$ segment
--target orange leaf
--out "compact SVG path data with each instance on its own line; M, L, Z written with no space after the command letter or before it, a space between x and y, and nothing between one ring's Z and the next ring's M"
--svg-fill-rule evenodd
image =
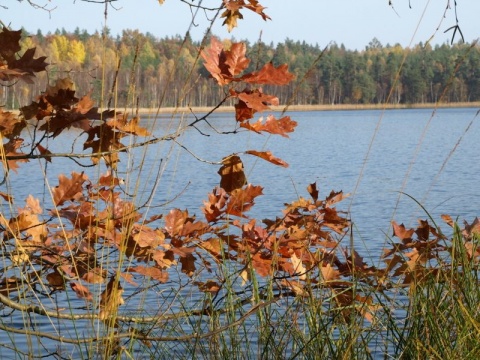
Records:
M188 216L188 211L182 211L178 209L172 209L165 217L165 230L172 236L179 235L182 231L184 225Z
M277 119L273 116L269 115L265 123L263 123L263 118L260 118L257 123L252 124L248 123L241 123L240 126L247 129L260 133L261 132L267 132L273 134L277 134L288 138L287 133L293 132L298 123L294 121L288 116L282 117L281 119Z
M132 274L128 273L120 273L120 276L126 281L130 284L137 287L139 286L133 279L133 278Z
M221 239L210 239L200 243L198 246L203 249L207 251L211 254L216 258L220 258L221 256L222 244L220 240Z
M256 110L248 106L245 102L240 100L234 107L235 107L235 115L236 121L240 122L253 118L253 117L256 112Z
M210 46L208 49L202 50L201 55L205 62L204 63L205 68L209 71L213 78L216 79L217 83L222 86L228 84L231 80L231 75L228 66L225 62L226 61L222 43L216 38L212 37Z
M107 121L108 125L121 131L139 136L147 136L151 134L146 128L139 126L139 117L134 117L129 121L124 120L126 119L120 118L113 118Z
M54 272L48 274L46 277L47 280L49 285L55 288L64 288L65 281L63 277L59 272L55 270Z
M205 217L208 222L214 222L218 220L224 213L224 208L227 202L228 198L226 191L222 188L216 188L213 192L208 195L208 201L204 201L204 205L202 208L202 212L204 213Z
M261 158L273 164L281 166L285 168L289 166L286 162L279 158L274 157L272 153L269 151L262 151L262 152L254 150L248 150L244 153L249 154Z
M263 19L264 20L270 19L271 18L262 11L266 8L262 6L261 6L257 0L248 0L249 4L244 5L244 7L260 15Z
M20 58L13 61L9 61L8 66L12 69L16 69L26 73L26 75L21 77L24 81L30 83L32 82L30 78L34 77L34 73L37 72L46 71L46 68L49 64L45 62L46 56L42 56L38 58L34 58L36 48L31 48L26 50Z
M248 83L264 84L277 85L285 85L289 83L294 77L294 75L288 72L288 65L284 64L275 67L271 61L265 65L259 71L244 75L241 80Z
M115 176L111 171L107 171L106 173L101 175L98 181L98 185L106 186L111 187L117 186L121 184L123 180Z
M174 258L174 253L171 251L154 250L152 258L158 265L159 266L164 269L176 264L176 260Z
M102 273L98 269L95 269L86 273L82 276L82 280L83 280L91 284L100 284L104 282L106 280L105 279Z
M92 154L101 153L105 153L103 154L92 157L92 162L97 165L100 157L103 157L107 165L108 166L115 167L117 162L120 160L117 152L112 152L112 150L119 150L125 146L119 141L125 134L120 133L104 122L103 124L93 127L87 131L88 137L83 146L84 150L92 147Z
M325 200L325 207L330 207L335 204L341 201L350 195L348 194L343 194L343 192L342 191L336 192L332 190Z
M270 109L269 105L278 105L279 101L278 97L270 95L264 94L261 89L257 89L253 91L244 91L236 94L237 97L246 104L246 106L254 110L254 112L259 112L264 111Z
M239 74L247 68L250 62L250 60L245 57L246 51L246 45L243 43L233 43L229 51L225 51L225 59L226 57L225 63L228 67L230 75L234 76Z
M290 289L294 292L296 296L307 297L309 296L309 292L305 290L305 288L304 284L300 282L287 279L282 279L280 283L281 285L286 287Z
M165 238L165 234L161 230L157 229L152 229L146 226L143 226L139 224L134 224L131 231L133 240L141 247L150 247L154 248L164 242Z
M263 254L259 252L256 252L252 257L252 265L255 271L261 276L267 276L271 275L274 269L272 259L265 254Z
M245 217L244 213L249 210L254 204L254 199L258 196L263 194L262 187L249 184L245 189L237 189L232 192L225 211L228 214L241 217Z
M88 180L88 177L83 173L72 172L72 178L68 179L65 175L61 174L59 176L59 185L52 189L53 196L55 205L59 206L63 204L67 201L76 200L82 197L82 193L83 189L82 186L84 182Z

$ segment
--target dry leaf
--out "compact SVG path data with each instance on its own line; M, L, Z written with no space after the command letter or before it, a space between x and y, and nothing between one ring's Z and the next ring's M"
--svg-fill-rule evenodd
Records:
M224 189L228 193L241 188L247 184L247 180L243 170L243 164L239 156L235 155L231 155L226 157L222 159L223 166L219 169L218 174L221 176L220 187Z
M113 314L117 312L119 306L124 304L124 300L122 296L124 291L116 277L112 276L104 291L101 293L99 306L100 310L98 315L100 320L105 320Z

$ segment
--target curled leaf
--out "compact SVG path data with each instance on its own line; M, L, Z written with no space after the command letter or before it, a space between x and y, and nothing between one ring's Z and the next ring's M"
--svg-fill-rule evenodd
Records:
M286 168L290 165L281 159L274 156L273 155L270 151L264 151L248 150L244 153L249 154L261 158L273 164L281 166Z
M319 199L318 198L319 193L316 186L316 183L313 183L308 185L307 190L311 196L314 202L315 202Z
M239 156L235 155L231 155L226 157L222 160L223 166L219 169L218 174L221 176L220 187L224 189L228 194L234 190L242 188L243 186L247 184L247 180L243 170L243 164Z

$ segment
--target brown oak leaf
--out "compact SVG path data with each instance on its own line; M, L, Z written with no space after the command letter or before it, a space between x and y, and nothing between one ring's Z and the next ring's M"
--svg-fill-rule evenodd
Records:
M24 54L20 58L9 62L9 68L14 69L18 69L27 74L20 77L23 80L29 83L33 83L31 79L35 74L37 72L46 71L46 68L49 64L45 62L46 56L42 56L38 58L34 58L36 48L31 48L26 50Z
M146 128L142 127L138 124L140 119L138 117L134 117L129 121L124 120L126 119L120 118L113 118L108 120L107 123L111 127L123 132L140 136L147 136L151 134Z
M395 221L392 221L393 232L393 236L395 236L399 238L403 243L410 243L412 240L412 236L414 233L414 229L411 229L407 230L403 224L398 225Z
M85 286L81 284L75 282L71 282L70 285L72 289L73 290L74 290L78 297L84 299L88 301L93 301L93 296L89 289Z
M0 108L0 132L4 138L12 139L19 135L20 135L21 131L27 126L25 120L20 118L11 112L5 112Z
M250 210L254 203L254 199L258 196L263 195L263 188L260 186L255 186L250 184L244 189L237 189L231 193L225 212L228 214L241 217L246 217L244 213Z
M15 30L17 31L9 30L7 27L3 26L0 32L0 55L5 61L10 62L15 60L15 54L21 50L20 42L21 38L22 30Z
M20 138L16 138L9 141L9 142L4 144L4 150L7 157L7 161L8 169L16 172L19 167L18 163L24 163L29 161L26 159L19 159L21 158L16 159L17 156L22 156L26 154L17 151L22 145L24 140Z
M246 90L242 92L236 94L237 97L246 104L246 106L252 109L256 112L261 112L267 110L269 110L271 105L279 105L279 99L275 96L264 94L260 88L255 90L251 91Z
M58 206L63 205L66 201L77 200L82 197L83 185L84 182L88 181L88 177L83 173L71 172L71 180L61 173L59 176L59 185L52 189L53 196L55 205Z
M256 112L256 110L250 107L243 101L240 100L234 105L235 109L235 115L236 121L241 122L253 118L253 117Z
M225 63L228 67L230 75L235 76L239 74L245 70L249 66L250 60L245 56L246 52L246 47L245 43L233 43L229 51L225 51L225 59L226 57Z
M112 127L105 123L91 128L87 131L88 137L83 146L84 150L91 148L92 150L92 161L94 164L98 164L99 158L103 158L108 166L115 167L119 159L118 150L124 148L124 145L119 141L124 135L116 131L114 131Z
M228 65L225 63L226 59L225 54L222 43L216 38L212 36L210 47L201 51L201 55L204 60L204 65L214 79L216 79L217 83L222 86L227 84L231 82L231 76Z
M221 176L220 187L224 189L228 193L241 188L247 184L247 180L243 170L243 164L239 156L235 155L231 155L222 159L222 166L217 173Z

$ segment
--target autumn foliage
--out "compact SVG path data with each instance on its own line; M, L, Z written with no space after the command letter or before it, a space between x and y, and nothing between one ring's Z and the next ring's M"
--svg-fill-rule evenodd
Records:
M162 341L161 337L142 331L139 321L155 325L166 309L160 309L153 318L128 316L125 292L141 294L160 284L183 284L215 298L221 298L230 279L219 269L228 264L242 288L258 278L271 281L273 293L263 298L272 302L285 297L299 298L315 297L321 292L330 294L330 304L347 323L358 317L373 322L378 315L375 297L389 290L399 282L406 286L417 284L448 264L439 260L452 249L449 240L438 228L423 220L415 230L393 222L393 237L397 239L384 253L382 265L368 264L354 247L348 246L352 226L349 215L338 209L339 203L348 196L341 191L332 191L321 198L316 183L308 185L306 194L287 204L275 219L258 219L249 217L249 212L263 193L263 187L247 183L241 156L253 156L277 166L288 167L287 163L270 151L247 149L241 153L226 154L218 165L219 185L206 195L200 215L174 208L162 213L153 213L127 196L116 171L121 164L121 154L133 151L129 137L142 139L137 147L174 139L175 133L159 138L140 125L139 117L109 109L101 110L96 107L89 94L79 95L69 78L59 78L30 104L22 107L18 114L0 111L0 126L3 142L2 159L6 176L33 159L55 162L59 157L70 159L89 158L92 166L106 166L107 171L95 179L88 177L83 170L74 170L58 175L58 183L51 189L51 206L42 205L39 199L29 196L21 206L7 190L0 193L5 202L17 207L16 214L9 217L4 212L0 218L4 262L0 274L0 302L14 311L23 311L71 320L95 318L117 333L144 341ZM266 133L286 137L295 130L297 123L288 116L276 118L272 113L254 120L255 114L269 112L271 105L279 105L279 98L263 92L262 85L287 85L294 77L285 65L265 64L256 71L246 72L249 62L244 43L233 43L227 50L217 38L212 38L211 43L199 53L214 83L223 89L226 98L235 102L233 127L254 133ZM34 81L36 73L47 70L44 57L35 58L35 49L29 49L20 56L20 31L11 31L4 27L0 33L0 80L5 81ZM256 1L225 1L224 22L230 29L237 25L243 8L256 12L265 20L264 8ZM87 135L80 153L55 153L48 148L72 127ZM62 304L51 310L41 309L41 301L55 292L64 292L85 302L86 308L69 310ZM478 220L464 228L464 247L473 261L480 261L480 251L472 244L473 234L478 234ZM217 301L193 315L209 315L222 309ZM21 297L31 299L35 306L22 302ZM34 136L27 141L23 138L27 131ZM447 225L454 226L451 218L444 216ZM370 290L364 292L359 284Z

